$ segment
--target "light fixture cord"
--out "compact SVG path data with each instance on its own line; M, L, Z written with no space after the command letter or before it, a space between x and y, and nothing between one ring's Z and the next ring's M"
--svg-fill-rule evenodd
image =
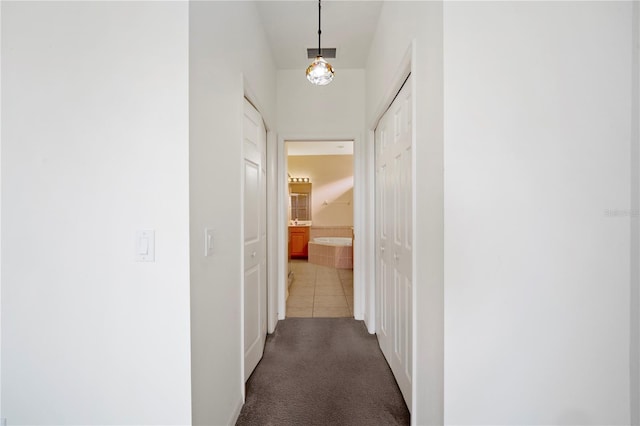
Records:
M321 49L321 0L319 0L318 3L319 18L318 19L319 24L318 25L318 56L322 56Z

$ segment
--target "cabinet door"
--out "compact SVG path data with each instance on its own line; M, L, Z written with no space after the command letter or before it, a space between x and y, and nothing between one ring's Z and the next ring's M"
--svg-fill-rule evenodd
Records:
M290 251L292 257L307 257L308 253L308 232L306 228L295 228L290 230Z
M304 255L306 243L305 239L305 235L303 232L295 231L291 233L291 251L292 256L302 256Z

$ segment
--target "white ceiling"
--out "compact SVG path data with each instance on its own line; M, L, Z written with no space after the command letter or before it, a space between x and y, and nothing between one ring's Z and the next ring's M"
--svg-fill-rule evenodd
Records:
M287 141L287 156L327 155L353 155L353 141Z
M318 2L313 0L299 0L295 1L258 1L257 5L278 69L305 69L311 61L307 57L307 48L317 48L318 12ZM337 58L328 60L336 69L365 68L370 46L377 24L382 5L382 1L358 1L324 0L322 4L322 48L337 47Z

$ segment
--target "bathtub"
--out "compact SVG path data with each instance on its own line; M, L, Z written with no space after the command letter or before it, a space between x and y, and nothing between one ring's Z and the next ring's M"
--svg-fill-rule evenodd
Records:
M315 243L327 245L342 246L352 246L352 238L346 237L317 237L313 239L314 244Z
M353 269L353 255L352 238L344 237L315 237L308 245L308 262L314 264L341 269Z

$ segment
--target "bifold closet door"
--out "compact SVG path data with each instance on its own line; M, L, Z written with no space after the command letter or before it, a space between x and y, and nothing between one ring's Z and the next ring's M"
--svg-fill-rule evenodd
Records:
M245 99L244 104L243 131L243 192L244 208L243 217L244 237L244 272L243 276L244 300L244 344L245 368L244 381L248 379L262 357L266 338L267 326L267 256L266 243L267 239L266 228L266 130L260 113Z
M376 315L377 333L380 346L391 368L407 404L411 408L412 390L412 230L412 115L411 78L408 78L398 95L380 121L375 131L375 142L376 242Z

